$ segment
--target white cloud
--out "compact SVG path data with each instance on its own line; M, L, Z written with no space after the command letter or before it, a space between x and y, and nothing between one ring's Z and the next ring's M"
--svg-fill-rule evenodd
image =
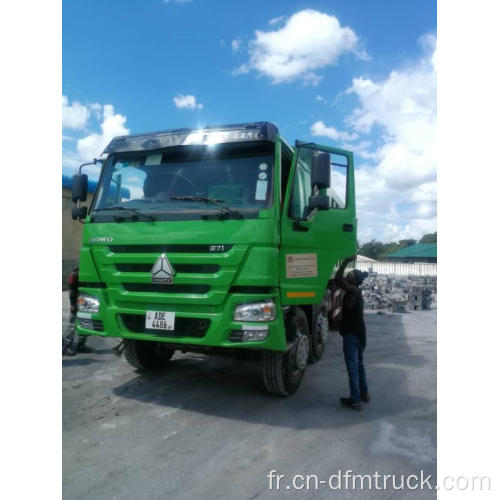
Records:
M365 146L365 157L374 161L374 166L364 165L356 171L356 184L360 223L360 241L373 237L384 240L420 237L423 233L436 231L436 180L437 170L436 147L436 96L435 37L425 36L420 40L425 56L416 63L405 68L392 71L386 79L377 81L361 77L355 78L347 92L355 95L359 101L359 106L347 119L348 125L359 134L371 133L375 126L379 127L383 137L377 149L369 152Z
M355 133L351 134L347 132L339 131L333 126L327 127L323 121L317 121L310 127L310 131L313 136L322 136L327 137L335 141L349 141L358 139L358 134Z
M129 129L125 127L126 117L120 114L114 113L114 108L111 104L107 104L102 107L102 116L103 120L100 124L100 132L91 134L83 138L78 139L77 144L77 152L80 157L84 159L92 159L95 157L99 157L111 139L117 136L126 135L130 133Z
M323 77L319 75L314 72L310 72L306 74L302 77L302 78L304 85L308 85L315 86L319 84Z
M307 83L317 84L322 77L315 72L321 68L335 64L342 53L352 53L361 58L367 58L366 54L360 49L358 37L351 28L341 26L337 18L311 9L297 12L289 18L281 29L267 32L256 30L254 39L249 43L249 60L243 67L254 70L272 79L273 83L289 82L293 80L300 79ZM242 74L241 67L232 74ZM280 18L271 20L275 24Z
M90 110L84 105L77 101L74 101L70 106L67 96L62 96L62 124L63 128L76 129L84 129L90 116Z
M287 16L283 15L272 19L267 23L270 25L274 25L279 23L285 20Z
M69 168L75 168L84 162L90 161L94 158L100 156L102 152L108 144L115 136L127 135L131 132L125 125L127 118L123 115L114 112L114 107L110 104L102 105L98 103L93 103L87 107L92 111L93 115L98 121L99 132L93 132L77 139L75 148L63 148L63 166ZM98 167L88 169L88 173L98 173Z
M191 0L164 0L164 3L190 3L193 1Z
M92 103L88 106L90 110L96 118L96 119L101 120L102 118L102 108L103 108L102 104L98 103Z
M350 143L344 142L340 144L340 148L346 150L353 152L357 156L358 156L364 160L375 159L378 157L373 151L372 146L373 142L369 140L363 140L356 143Z
M197 98L192 95L185 95L179 94L173 98L174 104L175 102L176 107L181 108L192 109L190 110L198 109L203 109L203 104L197 102Z
M315 99L316 101L323 102L325 100L323 96L319 95L317 95Z
M250 72L250 67L245 63L232 70L231 74L234 76L240 75L241 74L245 74Z
M361 243L374 239L386 242L409 238L419 239L422 235L436 230L436 201L435 182L424 184L415 190L398 190L389 186L385 178L380 175L377 169L371 166L357 164L355 172L358 224L358 238Z
M231 43L231 47L233 52L236 52L240 49L241 45L241 39L237 38L235 39L233 39Z
M348 123L359 133L369 133L375 125L382 126L385 136L384 143L377 152L379 159L378 169L380 174L387 179L390 185L397 188L415 187L436 177L436 74L431 54L416 65L404 70L392 71L387 79L377 82L363 78L355 78L348 92L357 95L361 105L348 119Z

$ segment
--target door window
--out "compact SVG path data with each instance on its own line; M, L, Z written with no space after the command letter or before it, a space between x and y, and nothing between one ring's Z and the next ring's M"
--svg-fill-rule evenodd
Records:
M307 215L306 210L311 192L311 159L313 154L313 150L304 148L300 148L298 151L297 167L295 171L291 202L290 205L290 218L299 219L303 218Z
M344 209L347 205L347 177L348 159L346 156L335 154L331 154L331 183L330 188L328 188L326 192L331 198L331 207L334 208Z

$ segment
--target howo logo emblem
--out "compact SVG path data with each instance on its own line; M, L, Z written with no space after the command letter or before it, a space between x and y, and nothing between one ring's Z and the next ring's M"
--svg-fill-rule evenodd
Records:
M164 253L159 256L154 265L151 271L152 279L152 283L173 284L173 277L175 274L174 270L165 254Z

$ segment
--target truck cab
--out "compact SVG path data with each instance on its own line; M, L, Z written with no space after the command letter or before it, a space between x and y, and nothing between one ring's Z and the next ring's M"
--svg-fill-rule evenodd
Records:
M85 207L87 176L81 172L73 178L73 217L84 223L80 267L77 327L79 334L123 338L125 357L137 370L148 370L166 364L176 350L232 355L261 361L264 384L271 393L288 396L298 389L308 363L320 361L327 340L332 308L332 274L339 261L356 252L356 222L353 153L339 149L297 141L292 148L280 135L276 125L264 122L223 126L173 130L114 138L103 152L107 155L101 170L97 190L90 207Z

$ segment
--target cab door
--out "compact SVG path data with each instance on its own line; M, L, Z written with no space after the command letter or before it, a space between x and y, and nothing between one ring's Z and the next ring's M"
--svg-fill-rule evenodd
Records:
M297 141L290 175L281 214L280 280L281 292L281 301L283 305L313 304L321 302L325 290L334 268L341 260L356 252L357 238L353 154L347 151L335 148ZM313 156L326 152L330 158L330 186L315 191L311 185L312 163ZM311 210L310 201L312 195L329 196L329 206Z

